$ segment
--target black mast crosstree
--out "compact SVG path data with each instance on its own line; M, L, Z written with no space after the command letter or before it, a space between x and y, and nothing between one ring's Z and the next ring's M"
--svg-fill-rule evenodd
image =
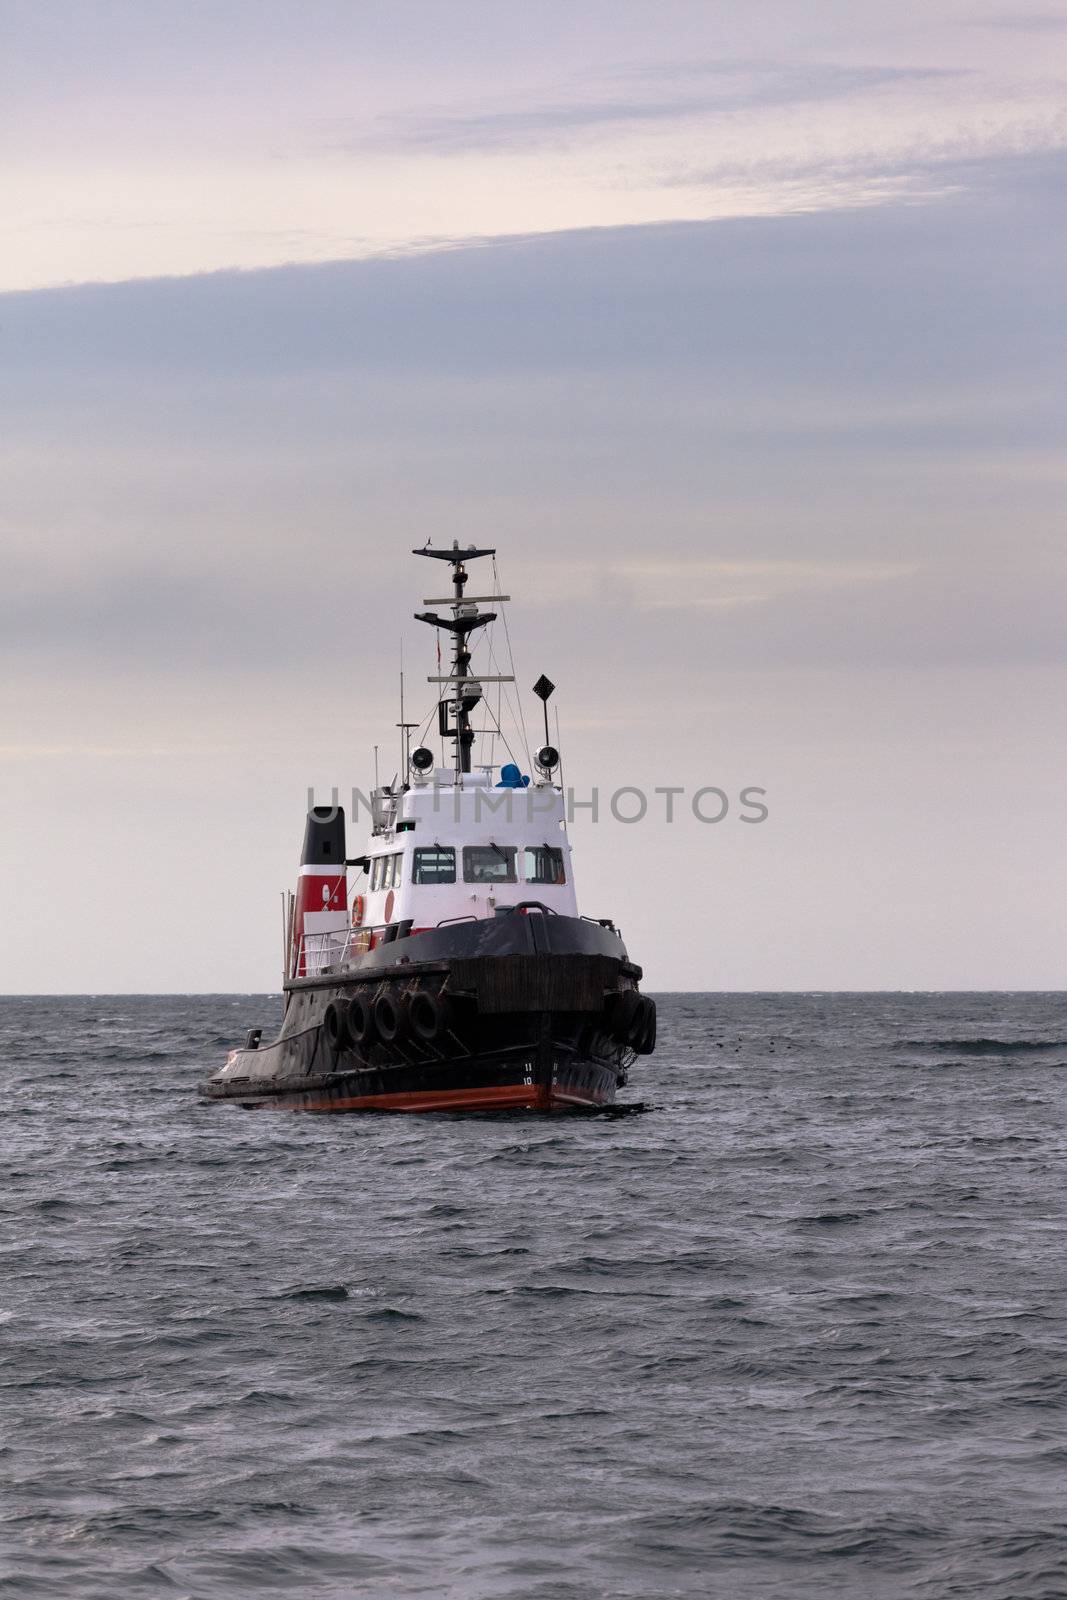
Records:
M428 545L411 553L452 563L453 596L449 599L427 600L426 604L451 604L453 617L443 617L431 612L415 614L415 619L452 633L452 672L446 676L430 676L427 682L452 685L452 693L441 698L438 706L440 736L456 740L456 768L461 773L471 772L471 755L475 734L470 722L471 713L481 697L480 685L470 674L471 651L468 644L470 633L496 620L497 612L478 612L477 605L483 598L465 600L464 592L468 579L466 562L495 554L495 549L470 547L462 549L455 540L451 549L435 549ZM482 675L482 681L513 682L511 675ZM449 726L447 709L452 705L454 722ZM490 600L506 597L488 596Z

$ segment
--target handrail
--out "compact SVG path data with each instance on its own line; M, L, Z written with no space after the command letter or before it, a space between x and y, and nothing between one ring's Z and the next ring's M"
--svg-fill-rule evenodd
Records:
M304 968L303 976L313 976L341 965L352 956L354 942L364 934L383 931L362 926L301 934L294 947L292 965L287 977L291 979L301 976L300 969ZM534 911L553 916L561 915L555 908L540 900L525 900L512 905L497 908L498 915ZM439 928L484 920L472 912L438 920L434 927ZM621 932L607 919L599 919L583 914L581 918L595 925L608 928L621 938Z
M346 929L327 930L313 933L303 932L296 943L290 978L299 977L302 965L306 976L314 975L344 961L349 951L354 930L350 927Z

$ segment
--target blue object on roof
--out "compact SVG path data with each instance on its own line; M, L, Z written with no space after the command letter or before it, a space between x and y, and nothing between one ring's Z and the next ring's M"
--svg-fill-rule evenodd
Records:
M522 775L517 765L509 763L503 765L501 769L501 779L495 787L514 788L526 788L530 782L530 775Z

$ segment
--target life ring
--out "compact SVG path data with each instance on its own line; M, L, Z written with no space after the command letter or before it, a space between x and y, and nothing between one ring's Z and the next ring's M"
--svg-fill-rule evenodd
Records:
M359 927L363 922L365 907L365 901L363 895L356 895L353 899L351 913L351 923L353 927Z

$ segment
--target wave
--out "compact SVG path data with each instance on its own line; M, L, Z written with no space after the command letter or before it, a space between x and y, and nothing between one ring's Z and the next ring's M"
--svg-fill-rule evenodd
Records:
M343 1284L299 1287L284 1292L281 1297L287 1300L308 1301L341 1301L349 1299L349 1291L347 1286Z
M1067 1050L1067 1040L1007 1040L991 1037L973 1037L929 1039L905 1039L897 1041L893 1048L945 1053L956 1052L962 1055L987 1055L1040 1054Z

